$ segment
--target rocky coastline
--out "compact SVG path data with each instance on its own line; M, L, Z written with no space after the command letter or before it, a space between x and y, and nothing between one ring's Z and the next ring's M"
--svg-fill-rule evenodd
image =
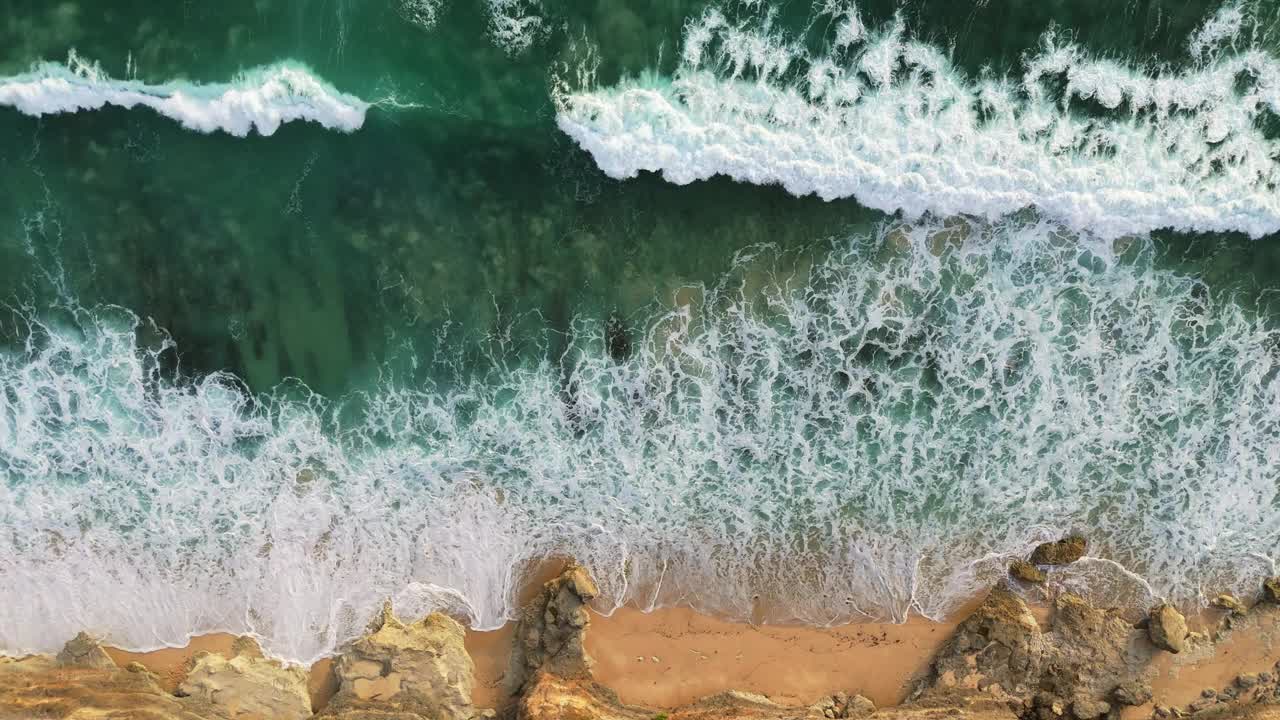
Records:
M252 639L238 639L228 654L201 652L191 658L176 689L164 689L162 679L140 662L119 666L95 639L81 632L55 657L0 658L0 720L46 718L145 720L302 720L310 717L355 720L704 720L715 718L810 720L872 717L884 720L929 720L958 717L986 720L1088 720L1132 718L1280 718L1280 653L1261 671L1239 670L1224 687L1197 688L1198 698L1183 705L1161 704L1152 687L1156 664L1171 654L1208 653L1235 633L1254 633L1280 626L1280 578L1267 579L1256 598L1217 597L1208 616L1213 625L1194 632L1176 608L1160 603L1137 623L1064 592L1053 597L1046 619L1037 617L1015 588L1044 581L1044 569L1078 560L1086 548L1082 538L1064 538L1010 565L1010 579L996 586L944 643L921 674L903 680L909 688L906 703L881 709L851 688L802 704L781 704L748 688L716 694L677 708L657 708L628 704L595 677L585 641L592 622L588 604L598 592L587 569L573 564L541 587L516 624L502 690L507 701L493 709L475 705L476 667L464 643L465 630L457 621L437 612L416 623L403 622L388 604L363 637L349 644L330 667L333 696L314 708L306 670L264 657Z

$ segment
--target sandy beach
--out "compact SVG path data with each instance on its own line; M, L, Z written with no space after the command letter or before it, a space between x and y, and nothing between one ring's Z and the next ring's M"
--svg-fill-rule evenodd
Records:
M903 624L865 623L826 628L756 625L723 621L682 607L647 612L625 607L606 617L593 611L585 648L595 663L595 680L613 689L624 703L661 708L674 708L726 690L747 690L783 704L802 704L841 691L861 694L882 708L903 703L911 681L925 671L934 655L972 608L967 608L945 623L914 618ZM1148 717L1153 705L1184 705L1198 698L1203 688L1228 686L1238 674L1269 671L1279 658L1280 621L1268 614L1244 632L1234 632L1207 649L1185 655L1161 655L1153 665L1153 703L1126 711L1126 717ZM503 709L512 701L503 688L516 624L512 623L497 631L466 633L466 647L476 665L475 705ZM193 655L202 651L231 656L237 638L224 633L195 637L186 647L137 654L110 647L107 652L121 667L136 661L158 675L167 691L181 684ZM338 688L328 658L311 666L309 688L314 709L321 709ZM1223 619L1222 611L1210 610L1190 620L1193 628L1208 632ZM1052 609L1046 606L1031 607L1041 625L1052 621Z

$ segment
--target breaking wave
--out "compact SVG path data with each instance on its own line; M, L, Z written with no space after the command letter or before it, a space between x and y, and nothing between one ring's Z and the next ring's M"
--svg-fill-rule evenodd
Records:
M966 77L939 47L911 39L902 20L868 29L854 6L829 1L812 26L828 28L825 52L809 53L795 36L774 28L774 15L748 0L742 13L714 7L687 25L678 68L670 79L651 74L610 87L596 87L589 72L559 97L558 124L613 178L635 177L641 170L659 172L670 182L684 184L721 174L743 182L780 185L794 195L816 194L824 199L853 198L865 206L915 219L927 213L943 216L961 213L993 219L1030 207L1072 228L1111 238L1163 228L1197 231L1240 231L1256 237L1280 231L1280 141L1274 136L1280 114L1280 60L1250 43L1251 22L1243 4L1225 5L1191 38L1181 67L1149 67L1094 57L1060 31L1044 34L1039 50L1023 59L1023 75Z
M27 73L0 79L0 106L10 106L27 115L36 116L97 110L109 105L125 108L147 107L189 129L205 133L220 131L243 138L255 130L263 136L272 135L285 123L301 120L315 122L329 129L352 132L362 127L370 104L350 95L340 93L298 64L285 63L249 70L228 84L201 84L182 82L155 84L110 78L98 66L85 61L72 52L66 63L40 63Z
M389 383L333 401L293 383L256 397L228 373L190 378L174 372L175 345L129 311L75 308L55 319L24 310L0 365L0 645L8 652L52 651L81 628L136 650L183 643L191 632L255 633L275 656L310 662L357 634L387 596L409 617L445 607L484 629L504 624L529 564L551 555L575 555L599 577L604 612L627 601L646 607L681 603L729 617L826 624L868 618L940 617L1002 575L1008 556L1072 527L1088 533L1095 560L1052 571L1051 580L1113 606L1146 608L1157 595L1191 606L1217 591L1253 592L1280 548L1280 381L1280 335L1196 279L1160 268L1149 240L1103 242L1080 237L1046 221L992 225L954 221L893 226L798 256L761 248L745 253L719 285L684 294L700 300L657 312L626 340L584 319L565 358L494 368L445 385L408 388Z

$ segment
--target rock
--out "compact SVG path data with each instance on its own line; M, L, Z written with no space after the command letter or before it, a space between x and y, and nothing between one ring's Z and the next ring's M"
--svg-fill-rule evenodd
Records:
M1111 706L1106 702L1085 697L1074 700L1072 704L1072 714L1079 720L1093 720L1110 712Z
M1047 580L1047 574L1034 565L1024 560L1014 560L1009 567L1009 573L1012 577L1025 582L1038 584L1043 583Z
M114 669L118 666L105 652L98 641L84 632L80 632L71 640L67 642L55 658L58 666L67 667L93 668L104 669Z
M1211 699L1216 697L1217 693L1215 689L1211 688L1205 688L1201 693L1201 697Z
M1118 704L1128 706L1140 706L1152 701L1153 693L1149 685L1141 681L1133 680L1121 684L1112 691L1112 698Z
M1242 602L1233 595L1224 593L1215 597L1211 604L1215 607L1228 611L1235 616L1241 616L1247 613L1247 609Z
M1259 681L1259 675L1252 673L1244 673L1236 677L1235 682L1236 686L1242 689L1249 689L1258 685Z
M845 714L841 717L854 718L865 717L877 712L877 708L871 700L860 695L854 695L847 704Z
M1179 653L1186 649L1188 633L1186 622L1182 614L1169 604L1164 603L1152 608L1149 614L1150 621L1148 631L1152 643L1159 648L1175 654Z
M307 683L309 674L302 667L286 667L275 661L242 653L230 659L212 653L202 652L195 655L193 667L177 690L180 696L202 700L230 717L247 715L284 720L299 720L310 717L312 712Z
M1057 596L1048 630L1042 629L1021 599L1004 587L999 587L963 622L936 655L928 675L914 687L911 698L919 698L950 690L973 688L1019 708L1019 714L1027 720L1057 720L1069 714L1077 719L1111 714L1116 706L1149 703L1152 694L1144 678L1155 650L1145 641L1146 631L1138 630L1116 612L1099 609L1068 592Z
M845 693L838 693L809 707L809 715L813 717L819 716L836 719L849 718L860 718L868 716L876 712L876 707L872 701L860 695L855 695L851 697Z
M1280 575L1266 579L1263 584L1263 599L1268 602L1280 604Z
M1030 562L1035 565L1064 565L1072 563L1084 556L1087 550L1087 542L1084 537L1077 535L1071 535L1056 541L1042 544L1035 548L1030 558Z
M515 638L506 679L508 690L514 695L539 670L570 678L585 678L590 676L591 662L582 643L590 620L586 603L598 595L598 589L585 568L572 564L557 577L544 585L541 593L524 610L515 631Z
M222 720L223 716L196 700L176 698L160 689L151 673L126 671L113 665L93 667L63 663L50 656L34 656L18 660L0 656L0 720L33 720L37 718L57 718L68 720Z
M961 679L968 678L964 685L974 687L997 685L1007 692L1024 695L1037 688L1043 660L1049 649L1038 623L1024 602L1006 587L998 586L992 590L984 601L971 615L958 625L952 637L944 644L935 657L929 674L917 688L916 695L925 691L959 687Z
M407 624L396 618L388 602L371 633L351 644L336 661L334 668L340 688L320 716L342 718L393 717L421 716L435 720L470 720L478 712L471 703L474 684L474 664L464 645L465 630L459 623L442 614L433 613L417 623Z

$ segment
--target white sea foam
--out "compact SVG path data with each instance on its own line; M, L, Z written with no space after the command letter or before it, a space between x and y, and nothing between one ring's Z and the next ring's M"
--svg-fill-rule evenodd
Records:
M1003 575L1005 557L1073 527L1088 534L1098 560L1055 572L1054 580L1112 605L1146 608L1157 594L1194 607L1210 592L1254 593L1280 548L1280 381L1279 334L1195 280L1156 266L1150 242L1139 240L1118 260L1106 244L1043 223L973 227L955 223L898 228L835 244L829 258L815 263L761 249L745 254L699 306L657 313L635 338L630 359L610 359L599 333L585 327L570 353L567 378L558 362L506 367L444 387L382 387L333 403L292 385L254 400L233 376L173 380L158 369L173 346L139 347L136 317L108 307L30 325L0 363L0 649L50 652L82 628L134 649L182 643L190 632L252 632L274 655L309 662L360 631L387 596L411 616L443 606L488 629L510 618L522 571L531 562L556 553L577 556L600 578L604 611L624 602L688 605L742 619L759 593L771 609L769 618L822 624L865 617L940 616Z
M547 35L548 29L542 0L484 0L488 19L488 33L495 44L513 56L521 54ZM402 0L401 11L406 19L424 29L433 29L444 10L448 0Z
M680 66L671 79L650 75L611 87L581 86L559 97L558 124L613 178L629 178L650 170L679 185L722 174L743 182L780 185L795 195L815 194L827 200L852 197L866 206L907 216L967 214L993 219L1031 206L1072 228L1110 238L1162 228L1204 231L1240 231L1256 237L1280 231L1280 140L1266 137L1262 124L1280 114L1280 64L1274 55L1245 43L1246 13L1237 4L1224 7L1191 39L1187 61L1181 69L1152 69L1094 57L1056 32L1046 34L1038 51L1025 60L1022 77L965 77L942 48L911 39L900 20L869 32L853 6L829 1L815 22L831 27L828 54L811 55L765 17L749 12L745 21L715 7L687 25Z
M146 107L181 123L184 127L204 133L220 131L244 138L252 131L270 136L283 124L295 121L312 121L331 129L352 133L363 125L369 104L353 96L337 91L298 64L284 63L247 71L228 84L200 84L184 82L157 84L111 78L98 67L71 53L66 63L40 63L27 73L0 79L0 106L10 106L25 114L35 116L97 110L109 105L125 108Z

